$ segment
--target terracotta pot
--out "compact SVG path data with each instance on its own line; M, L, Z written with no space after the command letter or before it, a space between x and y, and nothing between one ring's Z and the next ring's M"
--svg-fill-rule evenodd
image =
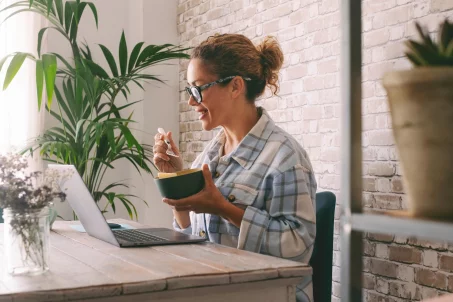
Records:
M393 127L393 132L402 167L404 184L409 200L409 208L414 216L432 217L453 219L453 68L435 67L431 68L421 68L405 71L392 72L385 75L383 79L383 85L387 92Z

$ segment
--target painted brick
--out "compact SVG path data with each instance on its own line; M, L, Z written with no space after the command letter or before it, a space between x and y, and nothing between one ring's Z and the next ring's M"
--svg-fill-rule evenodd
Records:
M388 40L389 42L390 34L388 29L379 29L374 31L366 33L365 33L363 38L364 40L364 45L366 48L385 44Z
M375 259L371 259L371 272L376 275L388 277L392 278L396 278L397 274L398 264L390 262L385 260Z
M389 249L387 244L382 244L378 243L377 245L376 243L376 257L383 259L388 259L389 257Z
M450 272L453 272L453 256L449 255L440 255L439 262L439 268L442 270Z
M364 178L363 181L363 190L366 191L375 192L376 190L376 179L374 178Z
M389 297L387 297L384 295L377 293L369 291L367 294L367 299L363 301L372 302L390 302Z
M277 32L279 29L279 20L275 20L268 22L264 24L263 25L263 32L268 35Z
M379 178L376 182L377 187L377 191L384 193L386 193L390 192L390 180L386 178Z
M414 248L399 246L390 246L389 249L389 259L393 261L396 261L406 263L411 263L420 264L422 259L422 252Z
M408 244L421 247L428 248L440 251L446 251L448 246L447 245L445 242L437 242L419 239L417 238L412 237L408 239Z
M393 134L392 134L391 130L380 130L376 131L371 131L368 133L366 133L365 140L365 145L386 146L390 146L394 144ZM381 176L392 176L388 174L384 175Z
M423 265L435 268L437 268L439 264L438 263L438 252L431 250L424 250L423 253Z
M379 277L377 277L376 280L376 285L375 290L380 293L384 294L388 294L389 292L389 284L388 279L383 278Z
M398 271L397 278L398 279L403 281L412 282L414 281L415 275L414 267L408 265L402 264L400 264L399 267Z
M321 14L325 14L331 12L337 11L339 8L339 2L342 0L322 0L319 7L319 13Z
M400 178L392 178L391 185L391 191L395 193L402 193L404 192L403 185L403 180Z
M376 285L376 278L374 275L366 273L365 272L362 276L363 288L368 289L374 289Z
M363 254L367 256L375 256L376 250L376 244L368 241L364 241L363 244Z
M367 238L374 241L385 242L389 243L393 242L394 236L395 235L387 234L380 234L368 233L367 236Z
M400 26L395 26L390 29L389 35L389 40L392 41L398 40L403 38L405 34L405 25L398 25Z
M419 297L417 290L417 286L413 283L408 283L396 281L390 281L389 284L389 291L390 295L402 298L409 299L416 299Z
M453 276L449 276L448 281L448 290L449 292L453 292Z
M371 272L371 259L373 258L363 256L362 259L363 264L362 262L363 269L362 267L363 272Z
M445 11L451 9L453 9L453 2L449 0L432 0L431 5L431 11L434 12Z
M419 284L444 290L447 289L447 280L446 275L435 271L421 268L416 268L415 271L415 282Z
M385 194L375 194L374 199L375 197L374 207L380 209L394 210L401 209L401 203L402 197L397 195Z
M363 9L365 15L369 15L374 14L381 11L387 10L391 8L396 6L396 0L382 0L378 1L368 1L364 2Z
M306 75L307 75L308 70L308 66L305 64L301 65L299 65L295 67L288 68L287 72L286 73L286 79L288 80L292 80L300 78L305 76Z

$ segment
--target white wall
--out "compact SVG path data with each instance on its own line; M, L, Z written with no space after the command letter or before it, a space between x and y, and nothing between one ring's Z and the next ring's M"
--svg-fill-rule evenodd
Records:
M118 53L118 46L122 30L124 29L128 45L129 54L136 42L145 41L145 45L151 44L178 43L177 25L177 1L159 0L148 1L136 0L132 1L110 0L97 0L95 3L98 11L99 19L99 27L97 31L90 10L85 11L79 32L79 39L88 43L92 49L95 59L108 71L108 65L104 60L97 44L103 44L109 48L116 58ZM178 75L179 71L178 62L173 62L172 66L164 65L152 68L149 72L159 76L166 84L153 83L144 85L145 92L138 88L132 90L132 95L128 101L144 100L142 102L133 106L134 118L138 123L132 127L136 129L135 134L142 143L153 144L156 131L158 127L173 131L175 140L179 142L178 88L179 89ZM155 185L152 176L143 174L140 176L129 162L120 162L110 174L105 178L107 183L125 179L134 186L129 192L142 198L148 202L149 208L138 200L135 204L139 214L139 221L154 226L171 227L172 215L171 210L163 203ZM64 40L52 33L48 39L49 50L70 55ZM59 204L58 209L60 214L67 219L71 216L71 210L67 204ZM115 217L128 218L127 212L119 205ZM113 213L108 213L106 217L114 217Z

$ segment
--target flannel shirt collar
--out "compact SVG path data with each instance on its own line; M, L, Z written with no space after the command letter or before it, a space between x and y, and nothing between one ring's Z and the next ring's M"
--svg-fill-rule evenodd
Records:
M244 168L249 169L260 154L273 131L276 126L265 109L261 107L256 108L261 112L261 117L255 125L243 139L230 156ZM220 150L225 144L225 135L223 129L222 129L214 140L211 150L209 150L208 155L209 160L213 160L218 155Z

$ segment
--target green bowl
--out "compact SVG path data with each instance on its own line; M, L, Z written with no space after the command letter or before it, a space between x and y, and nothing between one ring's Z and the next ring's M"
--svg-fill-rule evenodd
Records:
M179 199L191 196L199 192L203 189L205 184L203 175L202 170L198 169L190 169L168 174L164 173L159 173L159 177L155 178L155 182L162 196L163 197L171 199Z

